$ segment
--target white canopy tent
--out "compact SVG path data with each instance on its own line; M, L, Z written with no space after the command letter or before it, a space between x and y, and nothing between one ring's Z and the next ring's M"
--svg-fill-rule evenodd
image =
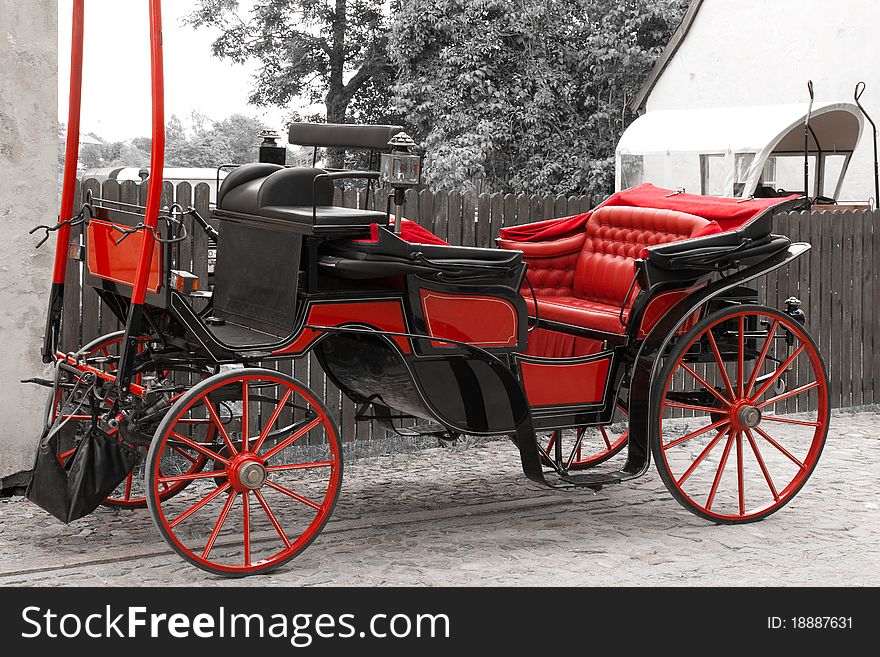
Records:
M662 187L715 196L747 197L782 188L792 191L803 191L804 124L807 112L806 104L751 107L655 111L646 113L631 124L622 136L616 151L616 184L618 191L648 181ZM810 159L810 194L837 198L849 161L861 135L863 119L858 107L849 103L815 103L810 121L809 155Z

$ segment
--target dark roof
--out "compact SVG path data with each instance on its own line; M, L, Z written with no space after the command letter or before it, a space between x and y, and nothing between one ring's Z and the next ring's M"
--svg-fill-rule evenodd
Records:
M703 3L703 0L691 0L691 3L680 24L670 39L667 45L653 67L638 93L630 104L630 108L634 111L642 111L649 95L667 66L687 35Z

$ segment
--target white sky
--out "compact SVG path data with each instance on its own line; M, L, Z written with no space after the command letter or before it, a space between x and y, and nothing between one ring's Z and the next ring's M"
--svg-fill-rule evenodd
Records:
M86 0L83 106L81 122L83 134L93 132L107 140L120 141L151 134L148 0ZM195 110L217 121L237 112L259 117L285 135L284 118L290 111L276 108L265 110L249 105L247 101L256 65L237 65L213 57L210 46L217 33L206 29L195 30L181 23L181 19L191 11L195 3L190 0L164 0L163 8L166 120L174 113L185 119ZM59 121L67 122L67 110L72 0L59 0ZM245 11L253 0L241 0Z

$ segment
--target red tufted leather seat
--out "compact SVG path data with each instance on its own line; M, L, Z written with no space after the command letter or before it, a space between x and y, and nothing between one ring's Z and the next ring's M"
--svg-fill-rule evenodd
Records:
M621 312L626 323L632 303L639 291L637 285L627 300L627 294L635 274L635 261L646 246L683 240L702 234L713 233L711 222L697 216L677 211L623 206L603 206L592 213L581 234L549 242L531 243L500 241L502 248L523 250L529 266L528 277L537 298L539 318L614 334L625 334L626 326L620 322ZM668 295L656 308L655 317L646 317L641 330L646 332L648 323L655 321L677 300ZM535 313L531 292L525 288L524 295L531 315Z

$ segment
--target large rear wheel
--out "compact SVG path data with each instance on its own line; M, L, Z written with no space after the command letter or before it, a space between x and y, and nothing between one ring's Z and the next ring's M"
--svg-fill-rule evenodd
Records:
M824 445L829 425L829 400L826 370L815 342L797 320L777 310L759 305L745 305L722 309L703 319L680 339L666 359L658 381L661 393L654 398L656 423L652 436L652 452L660 475L670 492L680 503L695 514L719 523L741 523L761 520L783 507L798 493L813 472Z

